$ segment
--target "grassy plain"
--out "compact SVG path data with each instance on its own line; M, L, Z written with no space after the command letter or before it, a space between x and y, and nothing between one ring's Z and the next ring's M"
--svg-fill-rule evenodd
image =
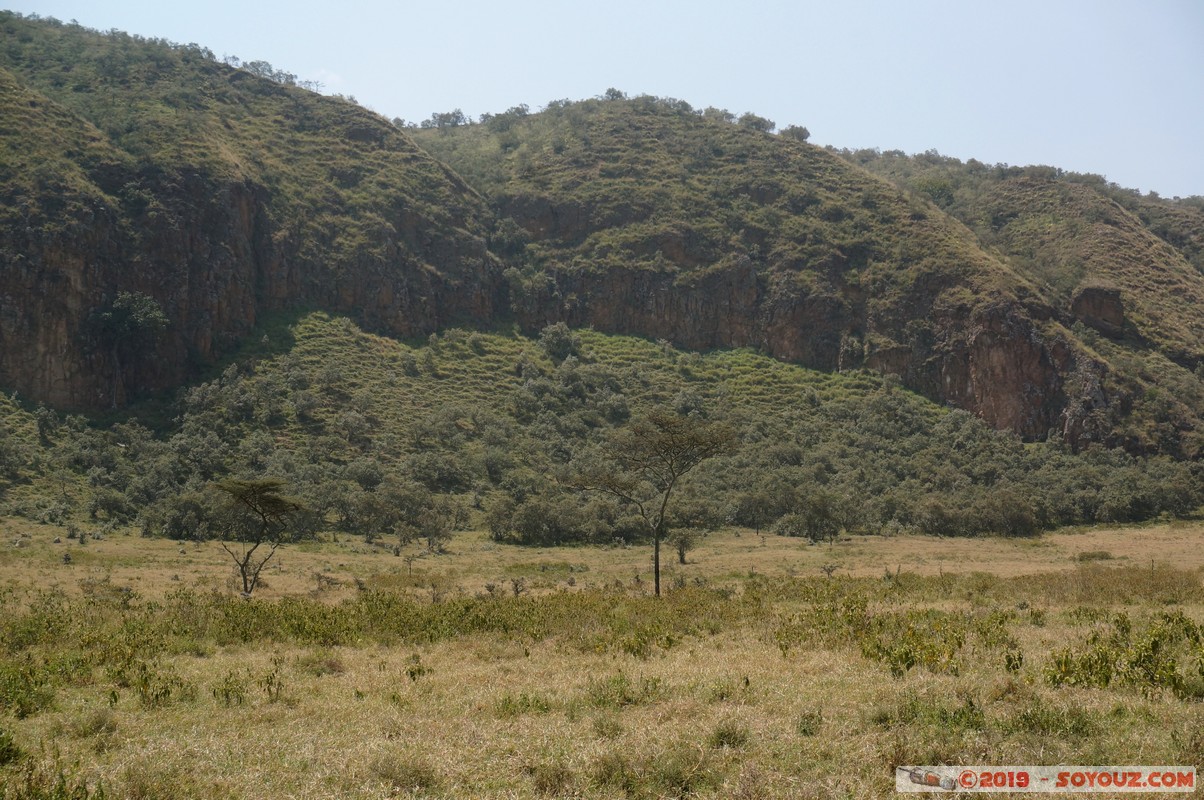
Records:
M230 588L231 565L216 543L182 544L116 533L99 541L53 543L61 529L5 520L0 580L5 602L0 727L19 756L0 770L7 797L48 797L58 774L110 797L376 797L874 797L893 794L893 766L910 763L1142 763L1204 766L1204 668L1201 526L1195 523L1057 533L1026 540L850 537L830 546L743 531L713 532L665 580L672 589L661 602L649 597L649 548L523 548L494 544L483 533L459 533L444 556L371 547L356 536L282 550L256 600L239 601ZM1107 681L1086 666L1092 658L1110 662ZM1156 639L1166 657L1151 663L1143 647Z

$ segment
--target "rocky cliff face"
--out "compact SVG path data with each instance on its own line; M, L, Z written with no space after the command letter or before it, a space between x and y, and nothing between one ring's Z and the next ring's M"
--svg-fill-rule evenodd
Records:
M248 334L267 312L311 306L353 315L372 329L409 337L461 322L485 322L511 314L533 332L551 321L671 340L686 348L757 347L779 358L823 370L871 368L901 376L905 384L929 397L974 411L993 424L1035 439L1056 428L1073 432L1064 377L1083 357L1064 330L1035 322L1019 301L1005 291L992 303L966 302L969 279L939 272L908 284L906 295L886 303L847 269L848 254L835 254L822 278L744 256L715 261L715 247L687 227L656 232L633 244L636 264L630 268L570 269L553 265L531 284L507 283L481 235L488 213L468 188L389 129L365 136L366 122L343 142L357 158L391 158L379 175L419 173L421 194L444 197L440 217L398 190L377 195L368 227L352 209L339 209L326 226L312 225L252 171L174 165L170 171L123 155L78 164L67 141L56 157L79 172L71 189L58 197L41 195L32 226L14 227L0 260L0 382L22 394L64 408L102 409L125 403L132 393L172 388ZM500 210L537 242L580 243L600 228L624 229L650 210L609 205L605 214L590 205L528 197L513 199ZM154 347L123 360L100 340L88 322L121 292L134 292L155 299L170 322ZM759 230L742 236L767 251L775 247L774 233ZM59 108L53 125L88 124ZM642 266L654 257L663 268Z
M688 349L756 347L776 357L824 371L868 368L900 376L906 386L932 399L972 411L1000 429L1011 429L1031 441L1055 431L1073 444L1082 438L1085 414L1110 403L1098 381L1087 388L1066 381L1076 369L1103 371L1105 367L1080 350L1070 332L1056 323L1035 321L1019 303L1006 299L961 314L951 309L901 327L882 324L867 313L857 294L776 295L753 266L747 265L709 273L687 282L676 281L673 274L648 271L615 271L558 275L534 296L529 294L516 302L521 320L531 332L553 320L615 333L633 333L666 340ZM940 298L928 298L927 307L940 307Z
M1120 290L1110 287L1083 287L1073 297L1070 310L1075 319L1111 338L1118 339L1123 336L1125 325L1125 313Z
M132 395L175 387L244 337L267 313L290 308L319 308L356 315L366 326L398 336L414 336L468 320L491 319L503 309L504 289L496 259L485 250L485 208L475 193L388 122L352 104L292 89L173 50L156 54L177 64L176 84L217 98L206 114L154 114L154 93L176 91L174 85L146 89L149 118L116 125L72 94L53 98L35 85L39 74L0 70L0 351L0 385L29 398L66 409L104 409L124 405ZM151 298L167 319L166 328L150 340L112 342L96 322L123 293ZM0 14L0 25L16 44L41 32L31 23ZM115 43L96 36L99 52L113 60Z
M419 141L453 166L476 170L480 152L507 148L503 135L524 143L515 157L504 157L480 179L499 218L512 220L528 242L525 254L508 254L517 267L510 291L517 316L531 332L550 321L665 339L685 348L752 347L819 370L873 369L899 376L905 386L935 400L972 411L995 426L1034 440L1055 433L1075 443L1098 433L1085 420L1106 417L1117 402L1115 381L1071 381L1071 374L1109 375L1109 368L1069 327L1076 318L1044 295L1038 282L986 248L970 229L931 206L813 147L712 121L673 102L642 98L631 101L590 101L507 122L502 134L487 125L419 137ZM1102 327L1115 315L1098 302L1079 309Z
M197 366L211 362L247 334L266 313L287 308L315 307L355 315L367 326L398 336L414 336L462 321L492 319L499 311L501 279L481 239L462 231L443 231L411 221L412 239L398 233L398 226L384 225L370 251L333 264L323 261L322 253L306 254L312 243L295 241L273 221L271 192L255 184L221 182L192 174L155 194L161 219L137 219L134 233L103 206L80 205L62 235L37 231L11 239L0 259L0 383L26 396L61 408L98 409L125 404L131 394L179 386ZM152 297L167 315L169 324L152 349L123 364L89 325L91 317L109 306L121 291Z

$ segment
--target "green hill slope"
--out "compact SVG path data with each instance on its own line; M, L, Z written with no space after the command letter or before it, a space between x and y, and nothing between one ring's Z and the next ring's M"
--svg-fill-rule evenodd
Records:
M1204 386L1195 374L1204 342L1199 265L1204 235L1198 206L1136 197L1083 180L937 164L935 173L873 155L863 167L788 134L774 136L767 121L650 97L557 102L535 115L520 107L475 124L406 131L341 98L319 97L263 63L233 69L204 49L0 14L0 298L0 384L61 408L115 409L141 393L178 386L233 347L268 313L306 308L353 314L369 330L411 337L469 322L487 327L515 321L530 334L553 322L666 340L690 350L749 347L774 357L827 371L868 369L899 376L904 386L1034 441L1054 437L1080 449L1099 442L1189 457L1199 455Z
M1085 203L1063 211L1066 224L1045 225L1055 200L1031 186L1028 197L993 196L1003 207L950 217L932 203L933 192L901 191L817 147L742 124L712 109L699 113L679 101L643 97L556 104L536 115L517 108L475 124L418 131L419 142L483 190L502 222L493 239L494 250L508 259L512 302L530 328L551 319L664 337L690 348L754 345L776 356L826 370L868 367L901 376L906 385L934 399L972 410L994 425L1037 439L1053 432L1078 446L1094 441L1122 442L1133 449L1193 454L1199 450L1200 383L1193 374L1198 309L1180 315L1174 302L1192 304L1200 280L1181 256L1128 212ZM1139 342L1099 343L1094 330L1072 330L1082 319L1101 327L1110 312L1111 287L1120 285L1131 298L1122 313ZM983 216L1011 226L988 240L979 228ZM1092 267L1076 279L1067 251ZM1094 225L1102 231L1091 238L1069 232ZM1190 242L1181 218L1166 224ZM1152 257L1160 265L1155 275L1143 266ZM1078 316L1070 310L1072 289L1079 304Z
M251 328L263 311L308 305L356 311L367 325L405 335L424 333L455 321L494 314L499 277L484 244L480 198L391 124L351 103L318 95L218 63L205 50L23 18L0 13L0 185L5 231L0 248L0 293L22 299L0 319L0 382L57 405L91 408L120 404L129 391L178 385L193 365L208 362ZM124 361L87 320L111 307L122 292L152 298L170 323L156 347Z
M0 406L0 500L9 513L92 529L136 523L148 533L188 538L206 535L214 502L211 482L226 477L279 477L310 506L309 527L391 538L419 535L430 509L456 524L488 527L499 540L542 545L641 538L647 530L618 504L569 490L562 482L614 430L654 408L725 419L738 433L735 451L704 463L681 488L673 525L699 529L736 525L800 535L838 529L871 532L917 530L941 534L997 533L1022 535L1060 524L1136 520L1191 511L1201 498L1189 465L1161 457L1145 460L1096 448L1080 456L1055 443L1022 444L1014 434L994 431L964 411L944 409L873 373L820 373L745 350L692 353L643 339L550 327L537 340L519 335L451 330L417 347L363 331L348 319L315 313L280 320L264 329L218 377L188 389L166 414L146 406L137 411L174 418L157 436L131 418L102 429L46 411L24 412L7 400Z
M1103 410L1114 442L1191 453L1198 452L1198 445L1171 444L1197 438L1204 388L1196 374L1204 357L1204 207L1201 197L1170 201L1125 190L1096 176L1067 173L1048 167L1019 168L960 161L930 153L909 157L897 152L845 151L846 158L939 205L973 230L985 248L994 249L1037 287L1042 298L1066 325L1076 326L1098 356L1099 382L1111 385L1121 401Z
M1125 191L1094 176L1068 174L1049 167L1016 168L969 163L932 154L909 157L900 154L859 151L845 156L921 196L927 197L972 228L983 243L1002 252L1012 266L1039 287L1045 300L1075 317L1075 301L1085 289L1115 289L1119 326L1107 328L1109 320L1091 316L1077 303L1086 323L1101 323L1114 338L1129 336L1136 342L1151 346L1180 362L1194 366L1204 353L1204 206L1196 199L1169 201Z

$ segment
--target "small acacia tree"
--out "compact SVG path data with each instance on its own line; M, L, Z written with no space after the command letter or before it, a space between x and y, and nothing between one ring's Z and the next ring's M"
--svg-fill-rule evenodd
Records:
M220 544L234 561L241 578L244 597L250 597L259 582L261 572L281 544L297 537L291 525L294 516L304 508L300 500L280 494L285 484L283 480L272 478L251 480L229 479L216 483L216 488L228 496L228 503L222 515L220 529L224 539Z
M693 528L682 528L671 531L670 542L677 554L679 564L684 566L687 562L687 556L690 551L694 549L698 541L698 535Z
M728 425L692 416L683 416L664 410L656 410L634 421L618 432L603 447L602 459L580 469L571 481L578 489L607 493L634 508L652 535L655 595L661 594L660 550L667 533L667 525L671 499L683 476L703 461L729 449L734 439L734 432Z

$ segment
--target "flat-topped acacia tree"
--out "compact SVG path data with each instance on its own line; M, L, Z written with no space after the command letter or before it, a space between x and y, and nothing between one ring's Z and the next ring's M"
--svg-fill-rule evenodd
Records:
M259 582L261 572L281 544L298 537L289 524L304 507L300 500L281 494L286 482L275 477L249 480L227 479L215 484L216 488L229 496L229 504L220 524L222 536L221 546L233 559L241 577L244 597L250 597Z
M667 533L667 521L672 496L682 477L703 461L728 450L736 437L728 424L658 409L634 420L612 436L603 446L601 459L581 467L570 481L578 489L610 494L636 510L652 534L655 595L661 595L660 549Z

